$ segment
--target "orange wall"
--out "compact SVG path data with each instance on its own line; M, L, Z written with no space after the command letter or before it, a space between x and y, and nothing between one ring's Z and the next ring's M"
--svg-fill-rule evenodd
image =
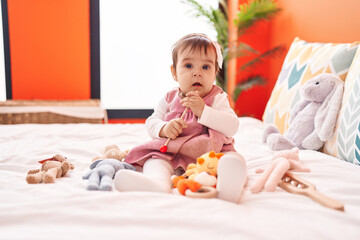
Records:
M338 43L360 41L360 1L356 0L301 0L277 0L283 11L276 17L272 23L272 31L271 45L275 46L279 44L285 44L288 49L293 39L297 36L306 41L313 42L334 42ZM277 76L280 71L284 57L271 62L271 82L268 95L270 96L272 88L277 80Z
M89 0L8 0L9 29L13 99L90 99L90 67ZM349 42L360 40L360 0L277 0L283 11L270 22L263 22L254 28L251 33L242 39L245 42L251 43L256 49L265 50L273 46L284 45L288 49L294 37L298 36L307 41L336 42ZM269 79L269 84L265 86L258 86L242 93L235 105L238 115L250 115L260 119L279 73L285 54L281 57L268 60L260 69L254 69L247 74L260 73ZM237 76L237 81L241 81L246 75Z
M268 48L280 45L284 45L287 51L293 39L297 36L304 40L311 42L351 42L360 40L360 1L356 0L276 0L282 10L271 22L264 22L257 26L246 40L255 42L260 39L262 43L260 43L264 48ZM273 87L276 81L286 54L282 56L268 61L266 65L257 70L262 72L264 76L268 76L269 84L265 86L256 87L242 94L236 104L237 112L241 114L249 114L260 119L262 115Z
M267 85L257 85L250 89L242 91L235 104L235 110L238 116L250 116L255 117L259 119L261 118L266 105L268 99L267 94ZM270 39L271 33L270 22L259 22L246 34L241 37L239 40L248 44L261 53L265 52L270 49ZM258 64L253 67L249 68L245 71L237 72L237 82L240 82L250 76L260 75L266 79L270 79L269 72L269 58L262 63ZM237 64L241 66L249 61L253 59L256 54L253 54L253 56L242 57L238 59Z
M89 0L8 0L9 35L10 45L12 88L13 99L90 99L90 55Z

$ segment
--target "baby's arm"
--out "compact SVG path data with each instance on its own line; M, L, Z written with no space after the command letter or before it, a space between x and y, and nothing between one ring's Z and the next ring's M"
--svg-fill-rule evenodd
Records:
M187 127L185 126L187 126L185 121L179 118L175 119L173 119L168 122L162 120L167 111L167 105L165 99L164 97L159 103L157 107L154 109L154 113L146 120L145 124L149 135L153 138L162 138L162 137L174 139L179 135L182 133L182 129Z
M227 93L222 93L215 96L212 106L210 107L206 105L205 106L202 114L198 121L199 123L215 130L222 133L227 137L231 137L235 135L238 129L239 125L239 120L237 116L233 110L230 106L228 99Z
M160 131L162 128L167 122L162 120L164 115L166 114L166 110L167 108L165 98L162 98L155 109L154 108L154 113L149 117L147 119L145 123L145 124L147 131L151 138L160 138L160 134L159 136Z

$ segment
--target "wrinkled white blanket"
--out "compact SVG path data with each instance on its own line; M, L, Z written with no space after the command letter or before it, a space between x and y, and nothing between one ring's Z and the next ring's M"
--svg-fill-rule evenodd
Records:
M348 163L318 152L310 151L300 151L300 158L311 169L311 173L297 173L303 178L315 184L319 192L343 202L345 206L345 212L328 209L306 197L301 195L290 194L279 188L274 192L262 192L258 194L251 194L248 188L256 178L255 169L266 166L271 158L271 151L261 141L263 126L261 121L251 118L240 118L241 126L235 138L237 150L247 159L249 179L241 203L235 204L215 199L192 199L175 194L166 194L142 192L105 192L87 191L82 175L87 172L92 158L101 154L101 150L107 145L116 144L123 150L128 149L149 139L143 124L98 124L0 125L0 239L150 239L274 239L358 239L360 235L360 167ZM55 184L28 185L25 180L27 171L39 167L37 161L50 157L57 153L67 156L76 168L65 177L56 180Z

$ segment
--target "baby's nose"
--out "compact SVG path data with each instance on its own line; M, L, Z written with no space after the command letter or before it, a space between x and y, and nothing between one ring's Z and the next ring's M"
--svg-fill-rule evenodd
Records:
M193 72L193 76L196 77L201 77L202 75L201 71L197 70L196 70Z

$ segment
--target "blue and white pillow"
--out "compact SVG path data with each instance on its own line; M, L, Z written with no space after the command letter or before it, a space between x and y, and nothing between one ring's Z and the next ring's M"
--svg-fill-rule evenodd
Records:
M343 99L337 122L337 125L333 137L324 144L324 152L360 166L360 49L358 49L351 65L345 81Z

